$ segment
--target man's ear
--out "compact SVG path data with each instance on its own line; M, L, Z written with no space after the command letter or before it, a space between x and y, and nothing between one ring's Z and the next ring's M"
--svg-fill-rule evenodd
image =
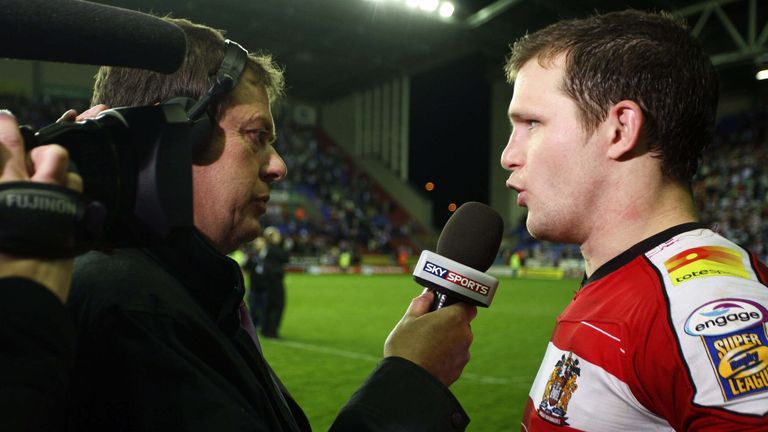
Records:
M629 100L622 100L612 106L609 112L605 123L609 128L609 133L611 133L611 140L606 154L610 159L617 160L626 160L641 152L641 130L644 124L644 116L642 111L638 104Z

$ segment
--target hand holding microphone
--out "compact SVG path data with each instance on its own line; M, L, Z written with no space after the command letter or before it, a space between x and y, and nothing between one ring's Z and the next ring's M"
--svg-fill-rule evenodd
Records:
M424 251L414 272L415 279L427 287L427 291L412 301L404 316L390 334L384 346L384 356L397 356L412 361L426 370L448 387L459 378L470 357L469 350L473 337L469 324L477 314L476 305L489 306L499 281L483 273L493 261L498 250L503 230L503 222L498 214L488 206L473 201L461 206L447 223L438 241L438 254Z

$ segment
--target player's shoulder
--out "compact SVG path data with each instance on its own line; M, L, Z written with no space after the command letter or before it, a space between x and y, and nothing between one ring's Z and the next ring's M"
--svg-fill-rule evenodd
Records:
M712 290L715 295L724 291L723 287L737 287L752 286L759 290L758 286L764 286L752 256L744 249L709 229L697 228L677 235L652 249L644 254L657 270L668 293L685 292L695 289L699 294Z
M708 229L696 229L676 236L647 253L646 257L656 268L662 282L670 327L678 344L678 351L684 362L695 392L693 400L694 405L716 408L740 414L765 415L768 397L768 336L765 331L768 320L768 290L752 256L746 250Z

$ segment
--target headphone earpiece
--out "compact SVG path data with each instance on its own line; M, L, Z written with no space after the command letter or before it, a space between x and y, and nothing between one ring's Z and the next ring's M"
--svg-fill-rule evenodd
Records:
M189 142L189 146L193 160L201 154L208 144L212 136L213 130L216 124L215 120L207 111L205 116L199 116L196 120L188 119L186 124L185 141ZM165 103L182 105L184 112L188 112L197 103L194 99L186 97L176 97L169 100Z

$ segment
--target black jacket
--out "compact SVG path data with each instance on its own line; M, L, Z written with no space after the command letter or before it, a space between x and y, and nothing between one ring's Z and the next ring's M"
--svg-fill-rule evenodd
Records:
M245 331L240 328L238 309L244 293L240 269L234 261L218 253L196 233L178 237L164 246L147 249L122 249L110 256L93 252L77 260L70 303L79 339L72 384L70 429L78 431L102 430L257 431L309 431L310 426L303 412L283 387ZM403 359L391 358L383 361L341 412L332 429L342 431L389 430L396 431L463 430L469 420L450 392L423 369Z
M30 280L21 278L1 278L0 283L0 431L59 431L63 425L66 413L67 390L74 351L74 332L64 305L46 288Z

